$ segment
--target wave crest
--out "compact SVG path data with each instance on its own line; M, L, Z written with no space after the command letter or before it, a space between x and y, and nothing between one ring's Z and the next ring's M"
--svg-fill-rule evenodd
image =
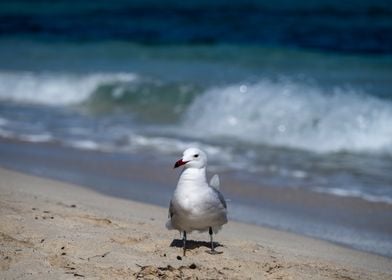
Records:
M392 150L392 102L359 93L352 90L335 89L329 92L318 87L289 81L275 82L264 80L256 84L248 86L240 84L222 88L215 88L198 97L188 109L183 126L199 136L228 137L255 144L263 144L296 148L321 152L354 151L367 151Z
M68 74L50 73L18 72L2 72L0 75L0 100L10 100L15 102L39 104L50 105L70 105L77 104L86 100L102 85L110 83L127 83L132 82L137 79L137 76L131 73L98 73L79 75Z

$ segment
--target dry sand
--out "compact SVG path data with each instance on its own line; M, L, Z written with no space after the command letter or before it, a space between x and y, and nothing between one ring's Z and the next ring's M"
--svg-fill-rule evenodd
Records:
M208 248L208 234L192 234L187 238L198 241L189 242L188 257L181 257L182 252L179 232L167 231L164 226L168 210L155 206L106 196L81 187L27 175L0 168L0 279L346 279L392 279L392 259L341 247L330 243L293 234L230 221L215 238L220 245L217 250L224 252L218 255L210 255L205 252Z

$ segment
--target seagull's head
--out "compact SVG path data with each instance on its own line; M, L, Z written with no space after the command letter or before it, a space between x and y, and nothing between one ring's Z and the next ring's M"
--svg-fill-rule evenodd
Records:
M196 168L200 169L205 167L207 163L207 155L201 150L197 148L187 148L183 153L183 157L175 163L174 168L176 168L180 166L184 166L186 168Z

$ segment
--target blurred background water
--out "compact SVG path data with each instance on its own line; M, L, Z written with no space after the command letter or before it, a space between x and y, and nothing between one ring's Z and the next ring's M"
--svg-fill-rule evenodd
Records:
M210 157L211 170L221 172L237 172L265 187L302 189L339 196L356 197L371 202L392 203L392 1L219 1L45 1L0 1L0 134L3 138L68 146L78 149L133 154L144 153L177 156L188 146L197 145L206 150Z

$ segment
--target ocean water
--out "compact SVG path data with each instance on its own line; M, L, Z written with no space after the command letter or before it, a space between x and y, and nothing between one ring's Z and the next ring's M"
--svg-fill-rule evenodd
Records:
M190 145L199 145L210 154L212 167L218 170L242 170L259 178L261 184L276 187L297 187L340 195L360 197L368 200L392 203L392 96L391 89L392 57L384 55L362 55L326 54L305 50L291 50L241 46L161 46L147 47L124 42L76 43L54 43L12 40L1 43L0 96L0 136L42 142L54 142L83 149L130 152L143 151L177 155ZM27 60L22 51L29 53Z
M0 137L70 147L77 149L128 154L145 154L178 157L186 147L197 145L209 154L211 171L229 172L268 188L299 189L341 197L353 197L376 203L392 204L392 38L392 8L390 1L277 1L114 1L106 2L32 1L19 1L0 2Z

